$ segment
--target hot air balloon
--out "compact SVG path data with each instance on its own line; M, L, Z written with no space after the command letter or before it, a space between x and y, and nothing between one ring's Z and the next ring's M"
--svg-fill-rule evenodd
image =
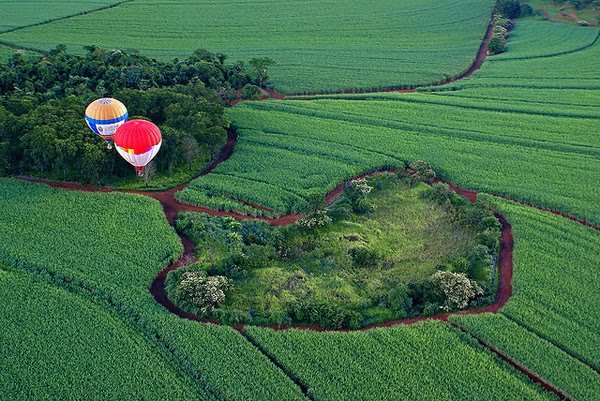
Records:
M107 148L112 148L111 142L118 127L127 122L128 114L126 107L118 100L110 98L102 98L94 101L86 108L85 117L87 123L91 130L107 142Z
M149 121L135 119L125 123L118 128L114 136L114 143L119 154L127 161L134 166L139 176L143 176L144 167L157 155L162 143L162 136L158 127Z

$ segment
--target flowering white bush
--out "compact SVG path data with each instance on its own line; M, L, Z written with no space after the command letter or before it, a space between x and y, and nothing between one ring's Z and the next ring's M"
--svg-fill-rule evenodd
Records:
M475 282L471 280L463 273L457 273L446 271L438 271L432 275L432 281L439 286L446 297L446 301L442 309L449 311L449 310L465 308L471 300L478 296L483 294L482 288Z
M331 223L332 219L328 216L326 211L316 211L314 214L312 214L304 217L298 220L296 223L298 226L310 229L314 227L321 226L325 226Z
M184 272L181 277L176 290L176 295L181 298L199 308L200 312L204 314L211 311L225 300L225 293L230 287L230 281L227 277L221 276L208 276L203 272Z

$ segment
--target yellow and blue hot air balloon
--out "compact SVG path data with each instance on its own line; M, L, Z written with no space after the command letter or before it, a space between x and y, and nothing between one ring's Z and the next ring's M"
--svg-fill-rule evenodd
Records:
M112 98L102 98L94 101L87 107L85 114L85 120L92 131L106 141L109 148L112 147L111 143L116 130L128 120L128 113L124 104L117 100Z

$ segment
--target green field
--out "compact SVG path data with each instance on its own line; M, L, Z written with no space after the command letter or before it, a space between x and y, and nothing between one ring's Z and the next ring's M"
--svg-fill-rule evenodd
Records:
M220 0L177 2L137 0L108 10L0 35L0 40L37 49L49 50L58 44L65 44L73 51L82 52L81 47L92 44L110 48L135 48L146 54L163 59L188 56L194 49L203 48L224 53L234 60L267 55L278 63L272 68L272 85L285 93L328 92L349 89L380 88L419 85L442 81L447 77L456 76L468 68L473 61L489 20L494 0L461 0L459 5L450 0L422 0L418 2L406 0L384 0L373 4L355 0L318 2L276 0L264 1L224 1ZM101 33L89 27L99 27Z
M17 28L41 23L58 18L84 13L118 3L118 0L95 0L91 1L79 0L74 1L56 0L29 0L25 1L19 0L7 0L2 2L2 13L0 16L0 32L6 31Z
M0 254L0 260L3 264L84 296L111 310L155 347L153 351L169 362L174 375L183 381L192 383L187 393L200 392L205 398L263 400L302 399L301 391L240 335L231 329L208 325L201 325L176 317L157 304L148 291L151 282L160 269L180 253L182 247L173 229L169 227L158 203L145 197L120 194L93 194L52 189L44 185L26 183L10 179L0 179L0 220L2 224ZM45 381L39 381L37 392L44 393ZM117 365L113 367L118 373L129 366ZM19 364L13 369L28 370L27 365ZM7 397L13 401L19 394L9 393Z
M60 288L35 281L21 272L0 270L0 316L3 369L0 375L0 399L25 400L115 400L156 398L178 400L212 400L208 394L195 390L194 386L178 375L175 366L158 352L155 346L113 313L83 297Z
M475 77L453 85L453 89L467 88L462 90L400 94L338 95L329 99L299 100L280 102L245 103L231 109L229 113L239 130L239 143L232 157L209 176L198 179L178 195L181 200L194 203L197 192L250 200L284 213L302 210L310 197L324 194L339 182L362 172L417 159L427 160L443 177L464 187L505 195L576 215L596 223L600 222L597 205L600 200L600 190L597 185L600 168L596 130L599 116L600 42L593 46L579 52L549 58L491 61L480 70ZM565 69L574 75L579 89L559 89L566 85L573 86L572 80L564 79L548 89L538 87L544 81L555 82L554 75Z
M600 358L596 345L600 339L599 315L600 307L595 293L600 284L597 271L600 254L600 234L594 230L556 216L485 195L484 200L496 208L512 222L515 241L513 294L507 305L501 311L501 315L469 316L452 318L459 324L466 327L473 333L501 350L579 400L594 400L600 390L600 377L598 373Z
M520 201L569 214L600 226L600 146L597 135L600 118L600 29L543 22L537 17L517 20L505 54L491 57L470 78L409 93L334 94L264 102L243 102L226 112L240 134L232 156L209 174L196 179L176 196L183 202L251 214L281 215L306 211L343 180L381 168L400 168L417 159L428 161L443 179L480 192L479 199L509 221L514 239L512 297L496 314L450 316L450 322L435 321L348 333L223 326L182 319L158 304L148 290L155 276L181 254L184 248L157 201L139 195L66 191L9 178L0 178L0 400L212 400L216 401L475 400L554 400L559 399L489 350L494 348L576 401L596 401L600 392L600 274L600 233L596 228L514 201ZM75 53L87 45L132 48L161 59L185 56L200 46L228 54L232 59L268 56L278 61L271 74L274 87L288 93L316 93L434 83L459 74L471 64L489 21L493 0L381 1L376 4L355 1L169 1L135 0L108 9L39 25L44 21L102 7L110 2L3 1L0 29L39 24L0 35L0 41L45 50L64 42ZM413 242L400 242L398 232L380 237L382 226L409 224L416 215L434 217L439 210L422 207L408 195L380 204L378 224L361 221L337 228L345 235L354 234L397 252L396 256L410 255L412 245L441 249L465 238L434 225L436 236L421 236L422 231L410 231ZM325 232L324 238L335 243L325 251L344 246L337 233ZM199 241L196 256L207 255L210 246ZM14 52L0 45L0 60ZM348 287L336 286L343 298ZM268 301L257 296L255 307ZM431 253L427 263L438 261Z
M546 394L541 394L539 389L514 376L514 372L496 361L470 338L453 328L438 322L427 322L410 327L399 327L347 334L343 333L318 333L294 330L279 332L258 328L248 329L249 336L278 361L291 376L296 377L309 389L311 395L318 400L344 401L349 399L372 400L399 400L403 399L436 400L528 400L553 399Z

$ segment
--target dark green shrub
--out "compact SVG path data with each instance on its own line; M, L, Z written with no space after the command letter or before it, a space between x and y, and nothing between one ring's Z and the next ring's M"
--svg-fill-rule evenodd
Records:
M403 318L407 316L412 306L413 301L409 294L408 287L402 283L398 283L389 293L387 299L387 306L391 309L396 313L397 318Z
M245 100L256 100L260 99L262 95L262 91L258 86L250 84L246 84L241 90L240 97Z
M429 182L433 181L436 177L436 174L431 165L425 162L420 160L416 160L409 164L410 176L414 179Z
M277 247L281 240L281 232L278 230L272 227L267 223L263 221L253 220L243 221L242 226L238 232L242 237L244 244L249 245L253 244L262 245L267 245L273 247Z
M506 51L506 47L502 38L495 36L493 36L488 45L488 51L492 54L498 54L502 53Z
M498 0L496 7L496 12L510 19L519 18L521 11L521 5L519 0Z
M274 248L270 246L253 244L244 248L244 253L245 257L243 262L245 266L243 266L246 271L251 269L262 268L268 266L276 256L276 252Z
M349 203L355 213L365 213L373 209L366 202L366 200L373 188L364 177L354 180L343 183L343 192L345 200Z
M241 252L234 251L222 260L213 266L208 270L209 274L218 275L222 275L234 279L239 279L247 276L248 268L249 270L248 260L248 256Z

